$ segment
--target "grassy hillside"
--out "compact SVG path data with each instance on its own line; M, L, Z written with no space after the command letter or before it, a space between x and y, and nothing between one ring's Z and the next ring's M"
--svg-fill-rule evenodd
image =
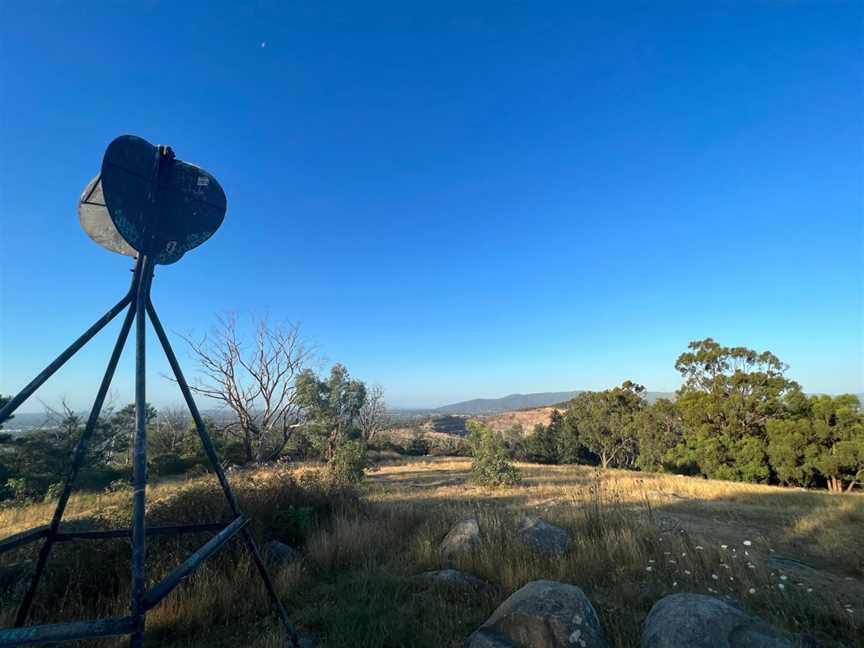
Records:
M304 559L277 572L278 588L300 629L317 636L324 646L457 646L509 594L530 580L548 578L576 583L590 596L615 646L637 646L639 627L653 603L665 594L683 590L732 596L752 612L788 629L864 647L864 549L859 536L864 524L864 495L840 495L622 471L600 471L584 466L543 466L519 464L525 478L521 486L490 491L470 484L468 459L432 458L383 466L372 473L360 496L330 488L312 467L266 469L233 475L243 506L256 517L255 532L263 541L276 537L303 549ZM268 611L267 600L238 543L231 545L147 617L153 646L280 646L278 629ZM60 544L48 584L40 592L34 616L43 621L125 612L127 604L128 545L121 541ZM151 489L149 516L152 523L209 521L225 515L219 492L207 478L158 484ZM562 559L541 558L512 540L520 514L532 513L572 531L574 543ZM128 492L73 498L73 524L93 528L128 523ZM487 580L494 586L489 594L456 594L428 589L413 578L419 572L453 565ZM437 553L437 545L453 523L470 515L479 517L485 538L477 551L447 564ZM196 538L164 539L151 543L149 553L156 580L207 535ZM5 536L47 521L52 506L39 504L0 512L0 528ZM0 623L8 624L13 613L12 582L0 596ZM6 573L33 556L31 548L3 557Z

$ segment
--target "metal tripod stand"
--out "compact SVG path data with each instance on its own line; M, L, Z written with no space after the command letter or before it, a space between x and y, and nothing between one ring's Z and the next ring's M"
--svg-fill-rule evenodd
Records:
M146 614L231 539L239 533L247 547L287 633L288 645L297 646L297 635L276 593L257 546L247 527L249 520L242 514L176 357L150 298L150 291L155 265L152 259L139 254L133 273L132 283L128 293L63 352L0 411L0 425L58 369L125 308L126 314L84 429L74 450L62 492L49 525L21 533L0 543L0 553L43 539L30 584L20 604L14 628L0 629L0 648L123 635L130 635L130 647L143 647ZM207 457L226 497L232 516L230 521L221 523L147 528L145 522L145 503L147 479L147 448L145 362L145 329L148 316L155 331L188 407ZM117 365L134 321L135 325L135 394L136 428L133 451L134 473L132 528L128 529L66 533L60 531L61 520L96 426ZM67 623L24 626L54 543L78 539L103 539L108 538L132 538L132 585L130 616ZM146 537L154 535L169 535L216 530L217 534L151 589L146 590Z

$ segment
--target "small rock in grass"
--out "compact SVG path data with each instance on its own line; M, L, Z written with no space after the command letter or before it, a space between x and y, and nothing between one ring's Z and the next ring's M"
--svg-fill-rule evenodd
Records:
M454 525L444 538L440 546L440 553L445 557L449 557L455 554L464 552L472 549L479 545L480 541L480 532L479 523L476 518L468 518Z
M275 540L268 543L265 548L265 554L268 562L273 566L280 567L294 562L300 558L300 552L288 545Z
M548 556L560 556L564 554L569 546L571 541L569 532L564 529L551 524L537 517L526 517L517 535L520 541L538 551Z

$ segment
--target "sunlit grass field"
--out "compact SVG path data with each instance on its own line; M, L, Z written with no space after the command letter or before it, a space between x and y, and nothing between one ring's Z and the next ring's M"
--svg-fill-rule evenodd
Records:
M864 646L864 495L841 495L586 467L518 464L524 478L520 486L491 490L470 484L470 459L429 458L380 464L357 495L329 487L316 466L279 467L232 474L243 508L256 519L253 530L262 542L277 538L303 550L303 559L274 572L280 594L299 629L325 646L458 646L509 594L531 580L545 578L577 584L590 596L614 646L637 646L641 623L656 600L669 593L687 591L733 597L750 612L788 630L851 646ZM262 588L240 543L235 541L148 615L149 646L282 646L282 638ZM129 546L124 540L59 544L32 615L37 622L125 614L128 607ZM150 487L148 517L152 525L227 519L227 511L213 477L159 483ZM70 505L69 524L99 528L129 524L129 492L75 495ZM572 532L573 544L562 558L542 558L514 540L521 515L537 515ZM494 587L482 595L428 589L414 575L449 565L488 580ZM446 562L436 547L452 524L470 515L479 518L483 539L477 550ZM154 583L209 536L155 539L149 546L149 563ZM47 523L53 510L50 503L0 511L0 537ZM0 624L10 625L17 601L14 581L0 595ZM36 551L31 547L0 557L7 571L14 562L23 573ZM92 645L125 645L122 640Z

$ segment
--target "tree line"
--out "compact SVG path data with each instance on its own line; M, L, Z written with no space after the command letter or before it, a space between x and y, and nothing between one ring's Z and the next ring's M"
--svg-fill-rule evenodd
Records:
M315 369L317 361L312 350L305 344L296 325L269 322L265 319L254 320L251 332L244 331L234 316L220 318L209 335L198 341L187 339L191 354L198 364L198 380L189 387L221 407L219 420L205 419L205 424L223 462L228 465L264 464L283 459L319 459L326 464L329 477L342 484L360 481L368 465L367 446L387 422L382 389L353 378L341 363L322 376ZM65 404L56 412L51 412L44 427L14 438L0 430L0 500L31 501L55 495L62 486L70 456L83 431L84 419ZM102 413L94 430L77 484L81 488L123 487L132 478L131 451L136 428L134 404ZM148 403L146 415L149 473L159 476L208 471L209 465L190 414L183 409L169 408L159 411ZM0 395L0 405L7 400Z
M857 395L804 395L800 385L786 376L787 366L769 351L759 352L743 347L726 347L709 338L690 343L687 351L679 356L674 366L684 379L674 401L662 398L651 404L645 400L645 387L629 381L606 391L581 393L552 415L548 425L539 425L525 438L510 437L511 452L516 459L544 463L587 463L601 466L700 475L708 478L805 487L824 487L833 492L849 491L864 480L864 415Z
M611 467L670 472L731 480L826 488L834 492L852 489L864 480L864 416L857 396L808 396L786 374L787 366L771 353L721 345L709 338L691 343L674 364L684 379L675 400L645 401L645 388L631 381L601 392L583 392L553 413L547 425L537 425L530 435L510 434L504 438L481 425L471 424L467 445L475 459L475 473L480 481L514 483L519 478L508 462L512 459L551 464L583 463ZM353 378L341 363L322 376L316 371L314 352L305 345L296 326L257 320L251 334L244 334L233 316L220 319L210 335L198 341L186 340L200 370L193 390L221 405L225 415L205 423L225 464L264 464L275 460L317 458L326 464L329 477L343 484L361 480L369 464L367 449L388 424L382 390ZM53 496L58 491L85 422L65 404L43 429L14 438L0 430L0 500L30 501ZM131 404L116 411L106 410L99 419L77 484L83 488L123 487L131 477L131 451L135 430L135 408ZM184 410L169 408L159 411L147 405L148 465L152 475L204 472L209 468L190 415Z

